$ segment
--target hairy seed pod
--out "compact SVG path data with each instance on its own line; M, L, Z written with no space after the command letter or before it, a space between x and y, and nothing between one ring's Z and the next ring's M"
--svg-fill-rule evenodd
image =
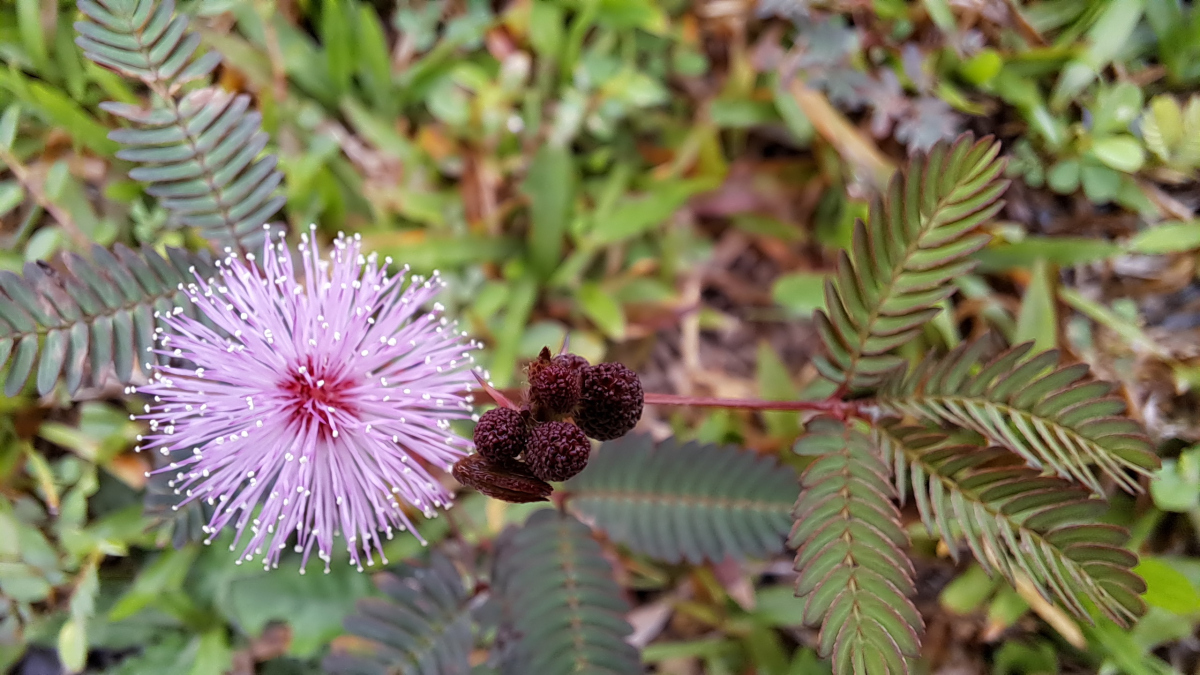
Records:
M575 425L568 422L554 421L535 426L530 433L530 440L525 455L527 464L534 475L543 480L555 482L568 480L586 468L591 448L590 442L584 432Z
M571 353L566 353L553 357L552 364L569 368L578 371L589 366L589 362L583 357L579 355Z
M546 501L553 490L552 486L532 475L527 468L518 463L508 466L497 466L478 453L459 460L453 467L452 474L456 480L465 486L473 488L488 497L512 503L522 503Z
M602 363L582 369L581 398L574 420L589 437L603 441L611 440L624 435L634 428L643 414L644 394L638 375L621 363Z
M571 414L575 408L580 398L581 384L580 371L561 364L551 363L537 370L530 378L530 387L529 396L531 406L537 417L542 418Z
M495 464L510 466L524 450L528 441L528 430L526 416L519 411L503 407L498 407L484 413L476 425L473 436L474 442L478 453Z

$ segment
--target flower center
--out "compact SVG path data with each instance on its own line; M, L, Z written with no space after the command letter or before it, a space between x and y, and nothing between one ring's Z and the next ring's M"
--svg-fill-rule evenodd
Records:
M354 382L338 369L314 365L310 359L308 364L293 371L281 385L282 390L288 393L291 399L291 419L302 424L316 423L323 434L331 432L336 436L337 429L353 421L352 396L350 392Z

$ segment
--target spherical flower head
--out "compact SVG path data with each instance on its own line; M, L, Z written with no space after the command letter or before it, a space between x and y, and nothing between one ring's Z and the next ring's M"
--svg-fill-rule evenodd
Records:
M513 464L518 456L524 451L528 440L528 432L526 416L519 411L504 407L499 407L488 411L482 415L474 430L473 437L477 452L493 463L501 466Z
M555 356L552 360L551 364L578 371L590 365L588 361L583 357L579 355L571 353L566 353Z
M587 435L597 440L606 441L621 437L635 427L643 412L644 394L640 380L636 373L620 363L602 363L582 369L582 391L580 403L574 419Z
M449 468L470 449L470 442L449 432L450 421L471 417L470 399L459 392L470 389L471 345L441 314L441 304L430 305L443 285L440 280L389 274L373 255L361 255L359 239L337 238L330 260L321 260L315 240L304 235L297 266L288 246L267 242L261 261L230 256L213 279L201 279L183 289L205 322L177 313L163 319L170 330L161 335L162 351L196 367L160 366L142 391L152 399L143 416L151 425L141 447L173 457L187 456L166 466L182 504L201 499L215 509L206 531L209 543L225 526L234 527L240 563L259 555L267 567L275 566L290 541L302 556L301 573L314 549L328 571L336 535L343 536L353 565L374 564L373 549L384 563L382 536L414 527L401 505L411 505L430 517L452 497L431 471Z
M538 412L553 416L570 414L575 408L579 400L581 389L580 371L563 364L551 362L533 373L530 377L529 398L532 408Z
M553 421L536 426L530 433L530 440L525 455L526 462L534 475L544 481L553 482L565 481L581 472L586 467L590 454L591 444L584 432L574 424L562 421Z

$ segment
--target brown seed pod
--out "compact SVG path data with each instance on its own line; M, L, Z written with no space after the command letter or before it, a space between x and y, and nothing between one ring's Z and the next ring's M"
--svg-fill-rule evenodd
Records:
M453 467L452 474L461 484L475 489L488 497L512 503L522 503L546 501L553 491L552 486L530 474L524 466L517 464L510 466L497 466L478 453L459 460Z
M584 432L575 425L568 422L554 421L535 426L530 433L530 439L525 455L527 464L534 475L545 481L565 481L581 472L587 465L591 448L590 442Z
M573 370L580 370L589 366L589 362L583 357L572 353L565 353L554 357L551 364L568 367Z
M638 375L621 363L603 363L583 368L582 373L581 399L574 417L576 423L589 437L603 441L611 440L624 435L634 428L642 415L644 400L644 393Z
M473 438L478 453L497 465L511 465L524 450L528 441L527 417L519 411L503 407L499 407L488 411L482 415L474 430Z
M530 378L530 403L536 417L541 419L570 414L575 408L580 398L581 384L580 371L558 363L551 362L550 364L540 368Z

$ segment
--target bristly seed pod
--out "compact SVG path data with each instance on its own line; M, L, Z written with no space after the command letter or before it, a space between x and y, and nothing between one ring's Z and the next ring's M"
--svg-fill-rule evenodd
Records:
M589 366L589 362L583 357L579 355L571 353L565 353L557 356L552 359L552 364L566 367L578 371Z
M583 368L581 398L574 420L589 437L602 441L612 440L624 435L634 428L642 415L644 400L644 393L638 375L621 363L604 363Z
M456 480L465 486L473 488L488 497L512 503L524 503L546 501L553 491L552 486L530 474L526 468L518 463L508 466L497 466L481 455L475 453L460 460L453 467L452 474Z
M545 481L564 481L576 475L586 467L590 454L591 444L584 432L575 425L568 422L554 421L535 426L530 434L530 440L525 453L526 462L534 475Z
M519 411L504 407L498 407L484 413L476 425L473 436L477 452L494 464L506 466L512 465L525 448L528 441L527 417Z
M530 378L530 389L529 396L531 405L536 417L543 419L550 417L570 414L575 408L580 398L581 386L580 371L552 362L538 370Z

